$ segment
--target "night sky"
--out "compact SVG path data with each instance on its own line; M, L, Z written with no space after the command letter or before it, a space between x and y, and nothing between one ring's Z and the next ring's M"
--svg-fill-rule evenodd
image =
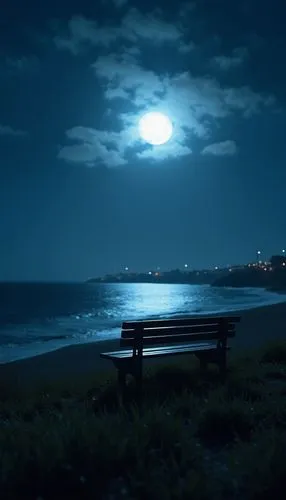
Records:
M1 6L0 42L0 280L78 280L124 269L142 271L159 266L163 269L182 267L187 263L196 269L252 261L259 248L267 258L286 246L286 64L286 0L263 0L201 0L196 2L107 0L55 1L3 0ZM139 139L137 123L143 112L158 110L168 115L174 125L174 136L163 146L151 146Z

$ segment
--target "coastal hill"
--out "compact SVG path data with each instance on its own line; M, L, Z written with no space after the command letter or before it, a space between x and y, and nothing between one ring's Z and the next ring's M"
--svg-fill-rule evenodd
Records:
M215 279L223 278L228 273L228 269L213 270L188 271L184 271L177 269L165 272L157 271L150 271L146 273L136 273L126 272L113 275L109 274L104 277L96 278L91 278L86 281L89 283L150 283L195 284L212 284Z
M90 283L157 283L180 284L190 284L197 285L208 284L219 287L260 287L272 290L286 290L286 257L279 255L273 255L269 261L265 262L260 261L243 265L238 265L225 268L216 268L212 270L183 270L177 269L164 272L158 270L141 273L129 272L129 270L116 274L109 274L103 277L94 278L90 278L85 282Z
M263 264L249 265L228 275L223 276L213 281L212 286L233 287L263 287L275 291L286 290L286 260L284 256L272 256L268 265Z

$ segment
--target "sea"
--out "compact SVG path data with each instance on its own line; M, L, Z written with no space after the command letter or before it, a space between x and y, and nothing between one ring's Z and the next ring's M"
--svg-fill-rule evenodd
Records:
M55 350L65 346L119 338L121 322L125 320L184 317L190 315L200 315L249 309L286 301L286 296L255 288L232 288L212 287L208 285L168 284L104 284L82 283L36 283L0 283L0 360L1 364Z

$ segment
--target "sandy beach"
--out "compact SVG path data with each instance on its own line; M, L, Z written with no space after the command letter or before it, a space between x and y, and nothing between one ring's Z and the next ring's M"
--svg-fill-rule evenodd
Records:
M73 376L88 374L99 370L105 372L114 369L112 363L106 360L100 359L100 353L115 350L119 348L119 340L112 340L110 341L102 341L61 348L59 350L43 354L30 358L16 361L2 365L0 365L0 378L2 382L9 379L14 380L16 379L24 383L37 380L51 381L60 378L66 378ZM286 339L286 302L245 311L235 312L233 315L241 316L241 322L237 328L237 334L235 338L230 340L231 347L236 350L256 348L273 339Z

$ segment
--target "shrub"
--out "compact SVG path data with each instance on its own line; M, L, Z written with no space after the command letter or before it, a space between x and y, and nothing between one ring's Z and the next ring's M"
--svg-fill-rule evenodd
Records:
M205 407L202 412L198 424L198 429L197 433L203 444L210 447L222 447L233 442L238 438L244 441L250 440L254 424L252 412L249 404L238 399L233 399L231 402L226 399L213 397L211 400L207 401Z
M278 342L273 342L268 344L262 353L261 357L261 361L264 363L269 363L286 364L286 342L284 341L280 341Z
M284 499L286 469L284 457L286 446L286 400L281 396L284 382L283 365L260 363L260 358L236 359L230 368L226 381L222 386L217 377L217 370L211 367L203 376L195 365L158 367L144 379L144 399L140 408L134 403L133 384L128 387L127 404L123 405L113 378L106 382L105 376L95 379L93 375L81 381L64 381L40 387L31 392L23 392L17 380L14 387L4 387L0 416L0 478L1 498L83 498L145 500L191 498L195 500L215 500L244 498L248 500L266 500L266 495ZM276 376L274 381L268 378Z
M238 442L235 447L231 450L228 460L230 475L234 478L234 482L238 487L238 494L237 498L243 498L246 500L267 500L270 498L275 498L275 500L285 499L286 477L285 448L286 446L286 434L274 429L270 429L266 431L259 430L253 434L253 443L246 443Z

